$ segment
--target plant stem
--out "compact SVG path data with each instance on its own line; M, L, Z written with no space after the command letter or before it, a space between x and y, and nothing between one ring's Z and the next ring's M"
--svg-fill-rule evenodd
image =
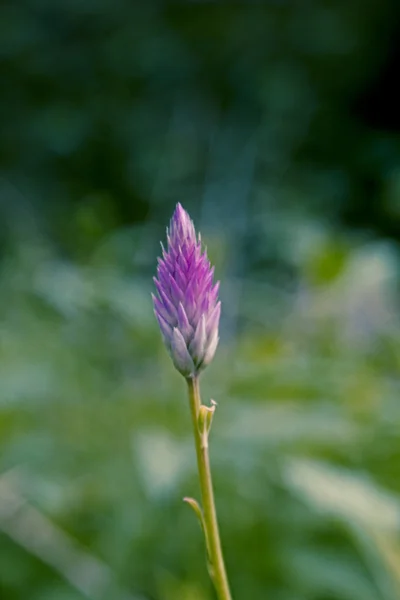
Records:
M201 404L199 382L198 377L187 379L195 443L197 458L198 471L201 490L205 533L210 562L210 574L216 590L219 600L231 600L231 596L223 556L221 545L215 505L208 449L208 444L203 444L198 425L198 417Z

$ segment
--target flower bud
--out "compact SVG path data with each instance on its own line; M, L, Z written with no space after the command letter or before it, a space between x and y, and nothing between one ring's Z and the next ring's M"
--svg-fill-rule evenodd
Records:
M218 300L219 282L213 283L214 270L211 266L207 257L206 251L202 252L200 236L196 236L194 225L187 212L178 203L167 231L167 250L163 249L163 255L158 261L157 276L154 280L158 296L153 295L154 311L159 324L164 342L178 371L186 377L194 377L212 361L219 341L218 332L221 304Z

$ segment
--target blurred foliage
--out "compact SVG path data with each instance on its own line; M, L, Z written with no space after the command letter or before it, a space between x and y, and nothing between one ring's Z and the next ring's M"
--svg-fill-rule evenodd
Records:
M124 0L70 1L27 0L2 4L0 23L4 109L1 114L0 267L0 594L1 600L212 600L200 530L181 498L198 492L185 388L163 349L149 299L160 239L177 200L195 217L221 282L223 314L220 350L203 379L203 395L218 400L211 450L223 542L235 600L395 600L400 595L400 326L399 322L400 156L398 105L387 66L396 52L397 2L267 2L245 7L197 2L141 4Z

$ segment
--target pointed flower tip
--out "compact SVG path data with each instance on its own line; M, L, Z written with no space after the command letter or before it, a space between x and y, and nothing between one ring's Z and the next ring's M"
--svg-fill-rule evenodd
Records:
M167 231L168 248L163 250L163 257L159 259L158 278L154 278L158 295L153 299L155 312L165 344L178 371L186 377L196 376L212 359L218 342L218 331L220 304L218 300L218 284L213 284L213 270L205 254L201 252L200 236L196 239L196 232L192 220L181 204L177 203Z
M184 243L194 245L196 242L196 234L193 222L187 212L179 202L176 207L170 222L170 226L168 230L168 238L171 245L176 249L180 248Z
M177 203L172 217L172 221L176 223L181 223L186 220L190 220L189 214L187 212L180 203Z
M186 218L190 220L191 220L189 215L180 202L179 201L176 205L174 213L174 217L175 216L180 219L184 219Z

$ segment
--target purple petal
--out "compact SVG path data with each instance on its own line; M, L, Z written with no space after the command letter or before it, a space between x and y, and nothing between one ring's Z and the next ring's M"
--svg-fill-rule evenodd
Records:
M170 273L169 277L169 281L170 287L171 298L175 305L176 307L183 299L183 292L179 287L173 276Z
M168 348L170 348L172 337L172 329L161 315L157 313L156 309L155 311L155 315L159 324L160 328L164 341Z
M209 339L214 336L215 331L218 331L219 322L221 309L221 302L219 301L215 307L211 312L207 320L206 327L207 336Z
M206 331L206 325L204 313L200 319L196 328L194 336L191 342L189 347L190 353L193 358L194 362L197 364L201 363L204 357L205 346L207 338Z
M163 286L160 281L158 281L156 277L153 277L153 281L155 285L157 291L160 296L163 290Z
M213 335L209 342L207 342L207 343L203 360L201 366L201 368L205 368L212 360L215 354L215 352L217 348L219 340L218 334L218 330L216 330Z
M153 294L151 294L152 296L154 307L155 310L158 315L162 316L165 321L171 326L175 326L176 322L176 319L174 315L169 313L168 311L160 300Z
M169 275L168 271L165 266L164 264L163 267L158 269L157 273L159 280L160 285L162 289L167 290L169 289Z
M170 314L174 317L175 323L177 320L177 311L174 305L169 298L162 288L160 286L160 289L157 288L161 300L164 306L168 312Z
M170 351L172 359L177 370L183 375L187 377L191 375L195 372L195 369L193 361L189 353L185 342L181 332L175 327L172 334L171 347Z
M185 290L185 289L187 285L187 281L185 276L181 268L178 263L177 263L175 267L175 279L180 290Z
M209 297L210 305L214 305L218 297L220 282L218 281L211 289Z
M183 247L182 250L178 257L177 258L177 264L183 273L186 273L188 269L188 264L186 258L186 253Z
M178 327L181 332L186 343L188 342L191 337L193 333L193 329L190 324L182 303L179 303L178 310Z
M193 320L193 319L196 309L196 297L192 289L187 289L185 295L185 311L187 315L189 320L194 328L196 327L197 323L198 322Z

